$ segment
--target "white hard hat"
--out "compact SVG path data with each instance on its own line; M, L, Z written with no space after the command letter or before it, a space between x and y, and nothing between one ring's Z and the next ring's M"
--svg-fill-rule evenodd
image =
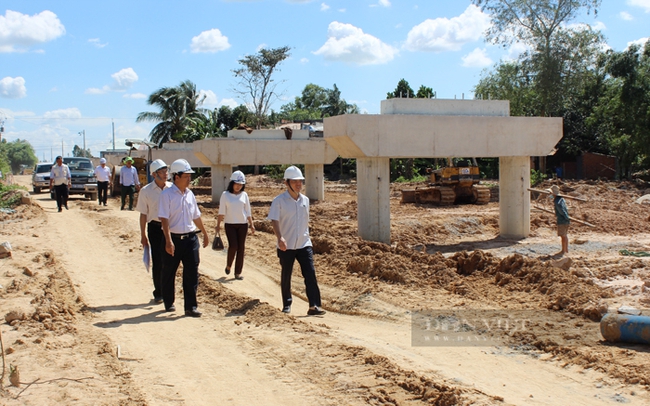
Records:
M164 161L160 159L155 159L150 165L150 173L152 173L156 172L161 169L167 167L167 165Z
M106 164L106 162L107 162L105 158L101 158L99 162L101 164Z
M177 159L171 164L170 171L172 173L195 173L192 169L189 163L184 159Z
M285 171L284 175L284 179L293 180L303 180L305 179L302 174L301 170L295 166L289 166Z
M233 172L230 178L230 180L235 182L236 183L241 184L245 184L246 183L245 176L241 171L236 171L234 172Z

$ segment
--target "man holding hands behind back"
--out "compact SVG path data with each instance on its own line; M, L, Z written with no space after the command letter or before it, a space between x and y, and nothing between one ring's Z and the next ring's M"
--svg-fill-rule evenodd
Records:
M189 188L193 171L187 160L179 159L172 163L169 169L172 174L173 185L160 193L158 216L162 224L163 233L165 238L165 251L163 255L162 284L162 294L166 312L175 311L175 277L179 264L183 262L183 283L185 316L200 317L202 313L197 308L198 268L200 260L199 255L199 241L197 235L197 227L203 235L203 248L207 247L209 243L209 236L201 220L201 214L194 195Z
M50 192L54 187L57 202L58 212L62 212L62 207L68 208L67 202L68 198L69 187L71 187L71 174L68 166L64 164L61 156L56 156L55 165L52 166L50 177L50 187L49 185Z

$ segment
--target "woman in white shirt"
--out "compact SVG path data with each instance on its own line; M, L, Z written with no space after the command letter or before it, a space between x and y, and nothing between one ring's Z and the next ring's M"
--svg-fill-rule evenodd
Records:
M244 191L246 182L244 174L240 171L235 171L231 176L227 191L224 191L220 199L219 209L216 227L217 235L220 231L222 221L223 222L228 244L227 262L225 270L226 275L230 274L232 263L236 256L234 277L239 280L243 279L242 273L245 250L245 243L248 227L253 235L255 231L248 194Z

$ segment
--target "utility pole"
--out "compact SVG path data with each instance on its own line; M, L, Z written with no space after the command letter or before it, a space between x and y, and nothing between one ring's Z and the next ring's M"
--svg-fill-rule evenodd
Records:
M85 134L85 129L78 133L78 134L83 136L83 155L85 158L86 154L86 149Z
M112 133L113 149L113 153L115 150L115 129L113 119L112 120Z

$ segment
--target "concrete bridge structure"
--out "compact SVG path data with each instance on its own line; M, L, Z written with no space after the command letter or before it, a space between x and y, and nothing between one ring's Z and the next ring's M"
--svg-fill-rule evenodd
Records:
M390 158L499 157L500 208L499 227L501 236L520 238L528 237L530 230L530 202L528 189L530 185L530 157L554 154L555 146L562 137L562 118L524 117L509 117L509 101L417 99L396 98L382 101L380 115L346 115L324 118L324 139L341 157L357 159L357 198L359 235L365 240L390 243L390 206L389 202Z

